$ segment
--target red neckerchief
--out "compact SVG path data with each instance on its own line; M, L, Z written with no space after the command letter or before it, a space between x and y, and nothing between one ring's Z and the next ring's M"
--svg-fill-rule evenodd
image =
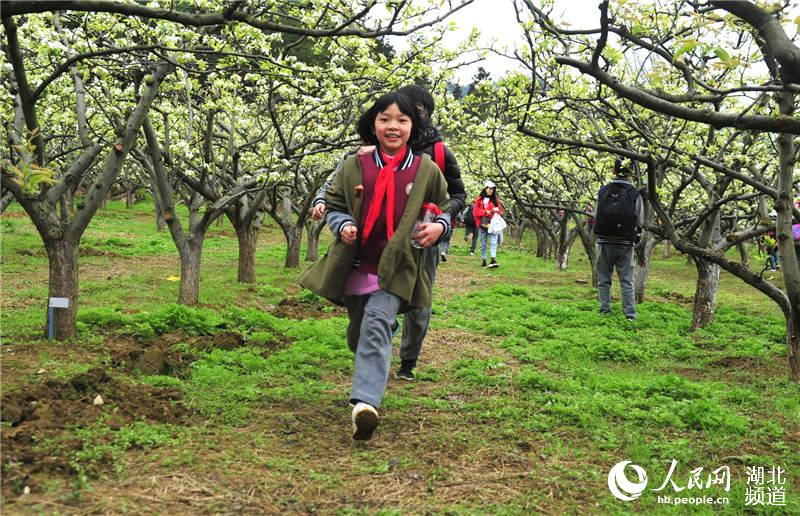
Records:
M379 150L382 159L386 164L379 172L376 180L375 191L368 210L365 222L361 242L363 247L366 243L369 236L372 231L381 211L384 197L386 198L386 219L387 241L390 240L394 232L394 216L395 190L394 171L408 150L406 144L393 156L389 156Z

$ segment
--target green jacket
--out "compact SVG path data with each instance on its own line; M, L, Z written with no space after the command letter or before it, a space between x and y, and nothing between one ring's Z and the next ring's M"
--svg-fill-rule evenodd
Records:
M449 217L446 213L450 205L446 182L441 172L427 155L423 155L406 207L394 233L384 249L378 264L378 277L380 287L403 300L402 312L410 307L431 307L432 282L422 263L425 256L424 250L415 248L411 245L410 234L425 202L434 202L445 212L440 218L449 223ZM337 235L324 257L301 273L299 280L301 286L337 304L343 304L344 287L360 244L361 231L359 227L359 238L351 245L344 244ZM363 194L357 198L355 187L363 184L363 175L357 156L349 156L326 193L326 206L329 213L338 212L349 214L355 222L361 220Z

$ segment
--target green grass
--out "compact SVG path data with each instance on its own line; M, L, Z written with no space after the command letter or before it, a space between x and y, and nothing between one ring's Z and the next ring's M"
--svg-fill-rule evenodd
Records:
M109 426L106 416L87 426L70 428L61 438L38 443L35 447L49 453L59 453L65 439L79 439L82 444L80 449L70 454L69 465L85 480L89 476L104 474L106 465L110 463L114 465L114 472L118 474L124 470L122 459L125 452L132 450L145 450L180 443L181 429L170 425L149 424L144 422L134 422L121 428L115 429Z
M745 513L746 466L782 466L788 471L786 514L800 512L797 477L800 472L800 395L786 378L784 322L772 302L723 272L716 319L702 331L690 332L695 269L681 257L654 257L647 298L635 323L625 321L616 302L611 317L598 314L595 293L587 284L589 266L576 245L567 271L557 271L551 262L531 256L531 242L501 247L498 271L481 270L456 235L451 259L440 268L431 330L413 384L390 381L378 438L363 447L350 444L347 399L354 361L343 337L347 322L340 312L296 286L296 271L283 269L285 245L277 228L268 224L261 236L256 259L257 284L236 283L236 238L228 222L212 227L204 249L199 307L177 306L178 256L167 232L156 233L149 206L143 202L130 211L113 202L94 219L84 239L79 307L79 338L61 344L41 340L48 265L36 232L25 218L2 218L3 346L31 354L30 364L10 353L3 366L4 383L18 389L69 379L99 365L108 368L118 382L180 392L191 415L184 426L137 421L118 427L106 416L81 426L64 427L34 446L64 461L80 475L49 477L28 501L9 496L4 504L19 512L48 510L34 500L65 501L91 512L110 502L107 494L126 486L119 501L135 513L154 508L132 491L148 489L148 478L189 478L212 495L202 504L160 505L158 510L237 512L248 510L356 514L435 513L454 514L603 513L651 512L668 514L714 512L709 506L673 507L658 504L651 489L661 483L672 460L679 461L674 480L684 487L693 468L732 467L731 501L723 512ZM130 338L144 348L159 344L192 360L172 375L146 375L116 367L106 346ZM606 485L609 468L624 459L646 468L651 482L639 501L626 504L613 498ZM285 299L305 310L303 320L275 315ZM234 333L242 344L228 350L213 346L216 336Z

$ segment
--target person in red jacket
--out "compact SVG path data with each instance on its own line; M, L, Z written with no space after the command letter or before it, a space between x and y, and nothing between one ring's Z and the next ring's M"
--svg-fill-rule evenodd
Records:
M496 260L497 247L499 234L492 234L488 232L489 224L492 217L496 214L503 215L502 206L496 192L496 186L490 179L484 182L484 188L481 193L476 199L473 208L473 213L481 244L481 248L482 268L497 268L499 265ZM487 249L487 238L489 242L490 260L488 266L486 261Z

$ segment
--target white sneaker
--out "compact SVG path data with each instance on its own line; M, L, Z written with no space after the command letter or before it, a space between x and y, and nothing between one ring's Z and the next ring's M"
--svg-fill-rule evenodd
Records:
M379 422L379 418L377 410L372 406L363 402L358 402L353 409L352 414L353 433L352 438L355 440L370 440Z

